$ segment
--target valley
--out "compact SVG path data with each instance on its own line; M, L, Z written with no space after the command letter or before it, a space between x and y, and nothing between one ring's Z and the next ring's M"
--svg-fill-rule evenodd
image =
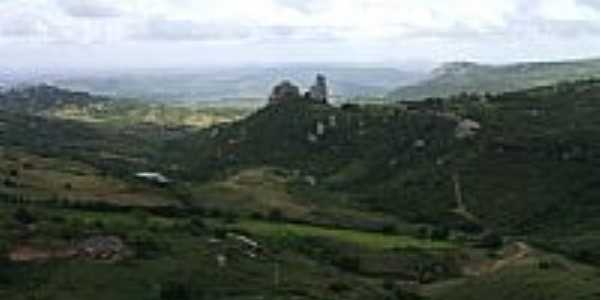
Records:
M600 83L593 80L567 82L491 96L474 96L381 105L329 105L296 98L254 109L240 107L160 104L114 99L45 86L0 93L0 188L1 242L0 295L5 299L505 299L596 299L599 295L597 275L599 265L596 174L600 150L597 146ZM165 184L137 177L139 172L155 172L169 179Z

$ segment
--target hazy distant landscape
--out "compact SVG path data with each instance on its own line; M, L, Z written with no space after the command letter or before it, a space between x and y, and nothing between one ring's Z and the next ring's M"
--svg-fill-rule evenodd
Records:
M281 65L273 67L227 67L219 68L189 69L101 71L81 71L73 70L37 72L14 71L9 74L0 75L0 82L6 85L47 83L66 88L117 97L166 102L198 102L246 99L265 100L271 87L283 78L288 78L308 87L316 73L326 73L330 77L332 96L339 99L345 99L359 97L381 97L400 86L416 83L427 76L425 71L405 71L395 68L345 65Z
M283 77L305 86L309 85L315 73L327 73L330 80L331 96L334 102L385 102L405 100L419 101L429 98L454 96L462 93L493 94L554 84L564 81L592 79L600 75L600 62L596 59L582 60L488 65L466 62L451 62L442 64L432 70L425 64L418 68L413 65L403 71L402 66L390 67L347 65L281 65L270 67L234 67L187 69L99 71L88 70L36 71L12 70L0 75L0 86L7 88L17 85L34 85L44 83L70 89L115 97L167 103L201 103L217 105L238 105L255 108L265 103L269 90Z

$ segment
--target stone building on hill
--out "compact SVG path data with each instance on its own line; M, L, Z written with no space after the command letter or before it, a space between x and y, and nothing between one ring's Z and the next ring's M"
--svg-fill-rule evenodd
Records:
M287 80L282 82L274 87L269 98L269 104L279 104L284 102L297 100L308 101L325 104L328 103L328 98L329 92L325 75L318 74L315 83L304 95L304 97L301 96L300 88Z
M314 101L320 102L323 103L327 103L328 99L328 95L329 91L328 90L327 81L325 76L321 74L318 74L316 79L316 83L310 88L310 98Z

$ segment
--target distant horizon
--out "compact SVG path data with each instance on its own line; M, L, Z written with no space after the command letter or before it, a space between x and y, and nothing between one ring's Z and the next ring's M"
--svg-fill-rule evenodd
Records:
M187 72L202 71L204 70L211 71L215 69L259 69L296 67L303 68L319 67L332 68L343 68L390 69L414 71L419 70L424 72L431 71L436 68L446 64L459 63L471 63L479 65L492 66L507 66L520 64L537 63L553 63L574 62L592 60L600 60L600 54L596 55L577 57L568 57L552 59L528 59L500 62L496 61L474 60L430 61L374 61L370 62L366 61L362 62L345 61L301 61L279 62L251 62L227 63L172 65L167 65L155 66L151 65L145 66L114 66L110 65L106 66L78 65L58 66L40 65L0 66L0 72L13 71L40 71L44 72L65 71L78 71L87 72L99 71L130 72L177 71Z

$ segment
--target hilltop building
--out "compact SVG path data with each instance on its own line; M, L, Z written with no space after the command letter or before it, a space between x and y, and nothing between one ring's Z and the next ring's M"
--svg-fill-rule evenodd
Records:
M315 84L304 94L304 97L301 96L300 88L287 80L283 81L274 87L269 98L269 104L279 104L284 102L297 100L308 101L325 104L328 103L328 96L329 94L326 77L318 73Z
M318 74L316 79L316 83L310 88L310 98L314 101L320 102L323 103L327 103L328 99L328 90L327 81L325 76L321 74Z

